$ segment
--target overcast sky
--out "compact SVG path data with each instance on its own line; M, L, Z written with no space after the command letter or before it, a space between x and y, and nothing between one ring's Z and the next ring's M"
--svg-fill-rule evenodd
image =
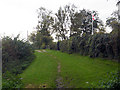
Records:
M0 35L3 35L5 32L5 35L15 36L20 33L21 34L21 38L26 38L27 34L27 29L29 33L33 31L34 30L33 27L35 27L37 24L37 15L36 10L41 7L41 6L46 8L47 9L54 11L52 12L57 12L58 8L67 4L74 4L80 9L85 9L94 10L98 11L100 19L101 19L105 22L107 17L109 17L111 13L115 10L117 10L116 4L117 0L108 0L108 3L107 0L0 0Z

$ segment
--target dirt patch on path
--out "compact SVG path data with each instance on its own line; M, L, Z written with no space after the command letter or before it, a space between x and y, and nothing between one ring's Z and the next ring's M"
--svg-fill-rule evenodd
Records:
M56 88L64 88L63 79L60 74L61 72L61 64L59 59L55 56L51 54L49 56L53 57L56 61L57 59L57 74L58 72L57 77L55 81L56 83Z
M48 52L46 50L42 50L42 52Z
M57 70L57 74L58 72L57 77L56 81L55 79L56 85L56 87L59 88L64 88L65 85L63 83L63 79L60 75L61 69L61 64L58 58L55 56L51 54L46 53L48 54L46 55L53 57L56 61L57 59L57 65L58 63ZM36 50L36 51L41 53L48 52L46 50Z
M61 71L61 66L59 61L58 65L57 69L58 67L58 73L62 72Z
M35 51L39 52L43 52L40 50L35 50Z
M48 52L45 50L34 50L41 53L44 52Z
M60 75L61 69L61 65L59 61L58 64L58 68L57 66L58 76L56 80L56 84L57 88L63 88L64 87L63 80L63 79Z

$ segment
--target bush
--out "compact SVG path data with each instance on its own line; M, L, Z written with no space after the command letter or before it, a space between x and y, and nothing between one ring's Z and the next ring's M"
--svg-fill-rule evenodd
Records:
M42 49L46 49L46 47L45 43L42 43L41 48Z
M72 47L72 40L70 38L69 40L65 40L61 41L59 46L60 50L60 51L70 53L68 54L72 53L73 48Z
M23 86L23 84L21 80L22 78L19 76L17 76L7 71L7 72L3 74L2 85L3 90L5 88L9 89L12 88L22 88Z
M2 87L5 88L19 88L23 86L23 84L21 80L21 79L18 74L22 73L22 71L26 69L34 59L35 58L34 54L34 50L32 45L27 42L18 39L19 36L18 36L13 39L7 36L3 38L2 41L2 70L3 76L2 74L3 80Z
M8 37L4 37L2 40L2 47L3 45L2 50L2 72L5 73L7 71L12 72L10 73L18 74L22 72L23 70L22 66L23 64L27 64L26 67L31 63L34 58L34 53L33 55L34 51L34 50L32 46L33 45L31 45L27 42L22 41L24 40L18 40L18 37L16 37L13 39L11 39L11 38L7 36ZM24 68L25 70L25 67Z
M50 49L57 50L57 43L55 42L50 43L50 47L49 45Z
M74 36L67 40L60 41L59 47L60 51L70 53L80 53L82 55L89 55L91 57L99 57L113 59L117 60L120 59L120 38L117 37L117 34L116 36L109 34L99 33L95 33L97 34L86 36L88 35L84 36Z
M98 85L93 84L92 83L93 87L102 88L118 88L116 89L120 88L120 73L118 72L110 72L108 73L107 73L106 77L108 77L104 80L100 80L97 84Z
M64 41L61 41L59 45L60 51L65 52L69 51L68 50L68 47L67 42L69 41L65 40L62 40Z

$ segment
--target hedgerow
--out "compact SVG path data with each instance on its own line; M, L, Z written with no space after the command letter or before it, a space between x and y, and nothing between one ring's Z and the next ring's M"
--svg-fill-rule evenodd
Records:
M34 50L31 44L30 45L27 41L21 40L19 40L19 36L18 36L14 38L13 39L7 36L6 36L2 38L2 65L3 83L2 87L4 88L8 88L12 87L13 88L22 86L22 82L18 79L20 79L20 77L18 77L18 74L22 73L24 69L25 70L27 68L34 59L35 58L34 54Z

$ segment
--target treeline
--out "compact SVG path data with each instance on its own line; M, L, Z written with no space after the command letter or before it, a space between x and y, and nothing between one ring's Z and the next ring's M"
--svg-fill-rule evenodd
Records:
M72 38L68 40L64 40L59 42L59 47L60 51L70 53L80 53L82 55L89 55L91 57L98 57L112 59L119 60L120 58L120 36L118 39L118 36L111 34L95 34L93 35L81 37L72 37Z
M42 7L38 9L38 24L36 27L36 32L31 33L30 38L30 40L36 48L37 49L44 49L48 48L50 49L59 50L63 52L72 53L79 53L82 55L88 55L91 57L100 57L105 58L114 59L118 60L120 57L120 25L118 22L117 15L118 15L117 11L113 12L111 17L107 18L106 22L106 26L108 26L112 28L112 32L110 33L106 33L105 26L100 18L99 19L98 13L97 11L93 11L87 10L86 9L80 10L74 5L67 5L63 7L60 7L56 13L52 13L52 11L50 11ZM92 29L92 17L93 15L95 19L93 22L93 32ZM52 36L55 36L57 42L53 42Z
M38 12L38 25L36 27L36 32L31 33L30 37L30 41L34 43L33 44L36 48L40 49L41 48L45 48L49 47L50 44L52 40L52 36L55 36L56 40L60 41L65 40L67 40L71 38L69 37L76 36L83 36L92 34L92 29L91 31L92 25L92 14L94 14L94 16L96 19L94 22L93 26L94 33L98 32L102 33L105 32L103 24L103 22L99 19L97 11L93 11L82 9L84 10L78 10L76 6L74 5L66 5L64 8L60 7L57 13L52 13L52 11L50 11L42 7L37 10ZM98 29L95 29L96 28Z
M24 71L26 67L27 68L34 59L35 55L34 57L34 50L31 44L30 45L27 41L21 40L19 40L19 34L18 36L13 38L12 40L12 38L8 36L4 36L2 39L2 76L3 80L2 85L3 88L19 88L23 85L21 81L21 77L20 79L19 74L23 72L23 69Z

